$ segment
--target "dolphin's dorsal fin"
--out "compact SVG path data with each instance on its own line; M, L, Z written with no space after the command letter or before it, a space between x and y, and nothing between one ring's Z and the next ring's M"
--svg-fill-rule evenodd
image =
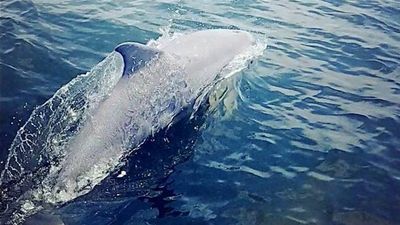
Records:
M142 44L131 42L129 43L125 43L121 44L115 48L115 51L121 54L123 58L124 64L124 70L122 76L124 76L128 77L142 67L149 61L153 58L157 56L160 52L159 50Z

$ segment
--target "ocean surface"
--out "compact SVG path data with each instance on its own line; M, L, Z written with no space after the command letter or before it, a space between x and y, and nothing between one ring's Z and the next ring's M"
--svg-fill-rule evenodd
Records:
M79 1L21 1L1 0L0 5L0 171L4 169L10 147L19 128L23 126L35 108L45 102L61 87L78 75L88 72L122 42L131 41L146 43L167 34L182 33L214 28L238 29L247 31L267 46L262 55L248 68L231 78L226 87L227 93L211 102L193 118L186 118L167 131L162 131L147 141L129 157L122 168L128 174L120 179L117 171L113 172L89 193L56 207L46 207L32 219L32 224L63 223L67 225L90 224L140 224L297 225L304 224L327 225L400 225L400 2L395 0L261 1L244 0L240 1L95 1L91 0ZM0 197L0 205L8 201ZM1 215L5 221L8 215Z

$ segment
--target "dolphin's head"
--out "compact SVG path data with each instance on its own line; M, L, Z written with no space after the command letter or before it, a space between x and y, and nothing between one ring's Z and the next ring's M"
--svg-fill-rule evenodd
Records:
M236 30L218 29L213 30L205 30L183 35L172 40L159 47L163 51L177 55L181 57L185 57L198 60L203 60L206 65L214 61L226 60L230 59L243 52L255 44L255 40L248 32Z
M255 40L248 32L236 30L218 29L213 30L208 30L200 31L180 36L170 41L161 44L158 48L164 52L177 56L182 59L182 63L194 84L196 86L203 86L214 79L222 69L238 55L243 54L247 50L256 44Z

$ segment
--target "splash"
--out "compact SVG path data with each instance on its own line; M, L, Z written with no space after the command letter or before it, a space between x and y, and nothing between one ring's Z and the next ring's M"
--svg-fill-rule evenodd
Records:
M21 199L29 199L33 197L30 194L33 187L40 186L40 181L52 170L58 166L66 154L66 148L71 139L75 136L92 113L109 94L118 81L122 70L123 63L116 53L112 53L89 72L78 76L60 89L48 100L42 105L36 108L32 113L25 125L20 128L9 150L9 156L6 162L5 169L1 172L0 180L2 200L2 204L6 205L5 214L13 206L6 204ZM33 202L26 200L22 200L20 205L21 209L21 214L28 214L36 208Z

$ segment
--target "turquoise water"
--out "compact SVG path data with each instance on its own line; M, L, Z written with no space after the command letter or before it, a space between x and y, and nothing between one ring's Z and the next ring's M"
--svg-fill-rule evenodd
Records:
M178 33L215 28L239 29L249 31L258 39L267 43L267 48L255 64L237 75L229 86L229 94L191 120L186 119L167 132L163 131L133 154L124 168L128 173L124 179L117 179L113 173L89 194L55 208L50 207L42 213L48 216L36 216L35 221L61 220L66 224L334 224L339 225L362 224L400 224L400 79L400 2L393 1L310 1L306 3L294 1L195 1L134 1L78 1L7 1L0 2L0 169L3 169L9 148L17 131L29 117L33 109L47 100L63 85L79 74L89 71L121 42L132 41L145 43L166 33ZM8 220L7 215L0 215L2 221ZM3 206L8 199L0 199ZM163 141L166 137L172 141L167 143Z

